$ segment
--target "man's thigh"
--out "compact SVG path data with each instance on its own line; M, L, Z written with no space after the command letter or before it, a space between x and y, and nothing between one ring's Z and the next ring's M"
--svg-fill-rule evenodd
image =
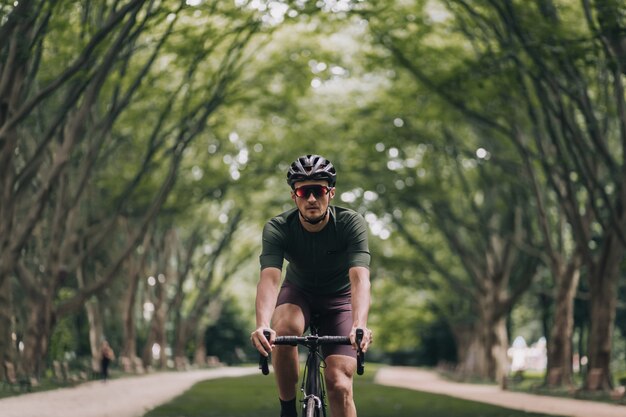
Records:
M338 336L348 336L352 329L353 320L350 301L350 297L341 296L333 298L332 303L325 304L326 310L322 312L319 319L320 323L319 329L321 335ZM341 345L322 345L322 351L324 358L335 355L356 358L356 353L351 346Z
M305 329L306 321L305 315L301 307L295 304L286 303L277 306L274 312L272 320L272 328L276 331L278 336L299 336L303 334Z

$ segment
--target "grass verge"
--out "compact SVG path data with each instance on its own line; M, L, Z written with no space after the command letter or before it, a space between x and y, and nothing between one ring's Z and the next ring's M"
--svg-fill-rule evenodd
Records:
M199 383L174 400L147 413L144 417L278 417L277 393L273 376L256 375L247 377L218 379ZM366 376L355 378L355 400L357 404L359 417L405 417L412 416L451 417L555 417L542 414L528 413L450 397L382 386L373 383L374 371L369 369Z

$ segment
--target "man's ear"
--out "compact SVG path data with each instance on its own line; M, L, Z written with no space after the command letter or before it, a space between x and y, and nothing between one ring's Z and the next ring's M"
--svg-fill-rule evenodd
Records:
M330 199L333 199L335 195L335 189L334 187L330 190L329 194L330 192Z

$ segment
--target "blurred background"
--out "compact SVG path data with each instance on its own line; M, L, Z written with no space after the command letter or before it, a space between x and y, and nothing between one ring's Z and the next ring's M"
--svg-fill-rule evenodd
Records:
M289 164L301 154L320 153L332 161L338 172L336 204L362 212L370 228L372 299L370 326L377 336L370 357L379 363L439 367L468 378L502 383L534 371L547 386L607 390L626 383L626 115L626 12L621 1L358 0L294 1L242 0L1 0L0 5L0 339L0 380L13 373L34 383L47 378L82 380L98 373L101 344L106 339L116 354L113 368L125 372L251 363L258 357L248 343L254 324L254 300L262 224L293 205L285 179Z

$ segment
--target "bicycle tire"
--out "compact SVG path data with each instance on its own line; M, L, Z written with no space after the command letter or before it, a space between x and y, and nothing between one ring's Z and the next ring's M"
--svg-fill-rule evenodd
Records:
M319 371L320 361L318 355L314 353L309 355L307 362L307 369L305 389L306 395L311 396L306 399L304 412L303 413L304 417L321 417L321 409L317 407L317 403L316 399L319 401L323 401L321 389L320 375Z
M305 407L305 414L304 412L305 417L319 417L319 410L316 403L315 399L311 397L307 401Z

